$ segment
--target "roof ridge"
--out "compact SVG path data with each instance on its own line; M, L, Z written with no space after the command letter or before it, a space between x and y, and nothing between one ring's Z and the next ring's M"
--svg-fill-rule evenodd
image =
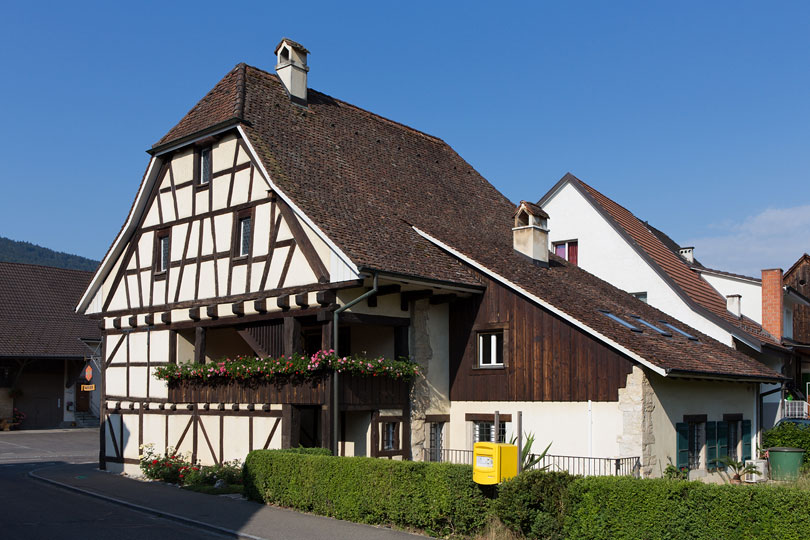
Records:
M246 76L246 68L247 64L244 62L240 62L234 69L238 70L237 74L236 89L237 95L234 107L234 117L244 121L245 94L246 92L246 86L245 82Z
M383 116L353 104L320 91L313 88L308 88L308 92L312 92L351 108L365 114L374 119L383 123L393 124L393 125L404 128L414 133L436 141L442 144L448 144L442 138L435 136L402 123ZM278 75L252 65L246 64L246 66L258 72L269 76L281 82Z

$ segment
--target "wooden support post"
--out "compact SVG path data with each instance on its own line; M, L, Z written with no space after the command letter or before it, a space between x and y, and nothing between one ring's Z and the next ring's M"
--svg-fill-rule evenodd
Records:
M410 399L408 399L403 407L402 438L401 442L403 454L403 459L410 460L412 459L411 437L411 414Z
M288 357L297 352L301 353L301 326L299 321L294 317L284 317L283 330L283 343L284 355Z
M522 428L522 411L517 411L517 423L516 428L518 433L517 434L518 460L518 473L522 472L522 456L521 454L523 445Z
M100 422L99 437L99 470L106 470L106 419L107 415L106 406L106 391L105 382L107 363L107 335L102 336L102 353L99 367L101 376L100 387L99 418Z
M170 330L169 335L169 343L168 360L170 364L177 364L177 346L178 332L175 330Z
M292 405L288 404L282 404L282 425L281 448L286 449L291 448L292 428Z
M331 444L332 437L331 436L333 422L332 415L334 412L334 408L332 404L332 381L333 373L330 373L326 380L324 381L325 387L325 392L324 401L321 407L321 446L324 447Z
M194 357L195 363L201 364L205 364L206 334L206 328L197 326L195 329L195 348Z
M500 415L497 409L494 413L494 422L493 427L494 433L492 437L494 443L500 442L499 437L500 429L499 431L500 419Z
M332 345L332 328L333 324L331 320L322 325L321 330L321 350L327 350L331 349Z

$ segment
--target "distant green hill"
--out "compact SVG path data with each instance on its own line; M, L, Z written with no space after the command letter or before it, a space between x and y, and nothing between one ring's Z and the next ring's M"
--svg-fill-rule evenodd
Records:
M0 262L13 262L69 269L93 271L98 267L99 262L84 257L56 251L27 242L13 240L0 236Z

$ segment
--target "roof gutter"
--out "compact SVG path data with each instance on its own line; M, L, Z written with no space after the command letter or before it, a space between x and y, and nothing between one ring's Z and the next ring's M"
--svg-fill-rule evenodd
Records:
M378 273L375 272L373 276L373 285L371 289L353 300L337 308L333 313L332 338L334 354L338 356L339 338L338 324L340 313L348 309L369 297L375 294L378 290ZM332 432L331 443L333 455L338 456L339 411L339 374L337 370L333 370L332 377Z
M434 244L490 277L515 291L578 328L593 336L658 374L664 377L668 377L668 371L644 358L590 327L563 311L527 291L516 284L503 277L426 233L413 226L414 231Z

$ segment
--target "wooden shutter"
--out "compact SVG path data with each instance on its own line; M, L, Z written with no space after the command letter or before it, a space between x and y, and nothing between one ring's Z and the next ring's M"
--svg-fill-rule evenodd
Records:
M680 469L685 467L688 468L689 464L689 450L688 446L689 434L689 423L676 423L676 437L677 441L676 458L676 466Z
M743 461L752 459L751 427L751 420L742 420L742 459Z
M724 470L724 466L720 460L728 456L728 422L720 421L722 422L717 422L717 448L718 470Z
M709 471L718 468L717 441L717 422L706 422L706 464Z

